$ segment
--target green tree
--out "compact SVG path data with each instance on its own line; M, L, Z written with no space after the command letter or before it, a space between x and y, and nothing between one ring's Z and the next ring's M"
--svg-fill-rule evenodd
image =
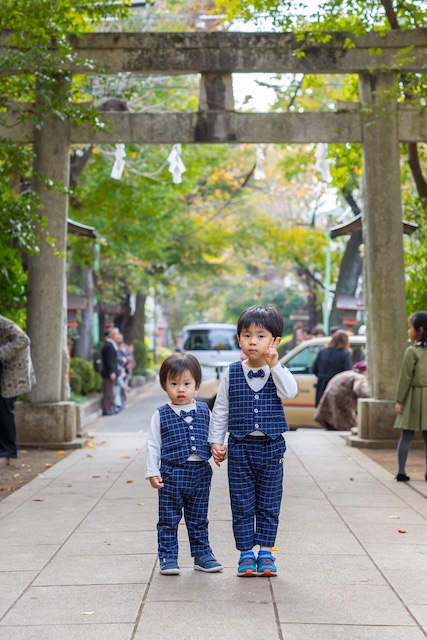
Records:
M64 0L3 0L0 15L0 29L3 47L0 62L0 94L2 98L0 109L0 124L7 125L7 116L13 103L34 103L35 107L30 111L22 111L21 119L30 118L38 127L47 113L54 113L66 119L95 121L95 110L84 107L72 98L71 92L62 88L69 80L67 73L58 69L67 67L75 57L71 36L93 27L108 15L122 17L126 16L126 0L120 3ZM38 234L43 231L43 216L37 196L31 191L32 169L32 147L16 146L6 137L0 139L0 191L1 195L0 224L0 249L3 259L0 271L0 312L6 313L22 324L25 320L25 299L26 277L22 259L23 254L37 252ZM35 104L35 90L36 86L42 99Z

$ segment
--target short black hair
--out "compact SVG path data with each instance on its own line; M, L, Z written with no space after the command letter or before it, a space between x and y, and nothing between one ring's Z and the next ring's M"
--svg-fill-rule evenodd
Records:
M427 346L427 311L419 311L415 312L409 316L409 320L413 326L415 330L419 333L422 328L422 333L418 340L422 346Z
M202 373L200 364L196 357L191 354L174 352L164 360L159 371L159 379L162 389L166 391L166 385L168 378L175 379L186 371L189 371L196 383L197 390L200 386L202 378Z
M282 315L275 306L269 305L264 307L254 305L243 311L239 318L237 325L237 334L240 335L243 331L248 329L252 325L262 328L270 332L274 338L278 337L282 337L284 328L284 323Z

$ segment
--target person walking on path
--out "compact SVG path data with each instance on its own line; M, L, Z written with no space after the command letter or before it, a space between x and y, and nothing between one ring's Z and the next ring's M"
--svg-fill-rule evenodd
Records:
M427 482L427 343L427 311L418 311L408 317L408 336L412 344L406 350L402 364L397 388L395 409L398 414L395 423L394 427L401 430L401 435L397 446L398 472L395 479L401 482L406 482L411 479L406 473L406 462L415 431L421 431L424 441L426 460L426 471L425 478Z
M317 407L328 383L334 376L343 371L350 370L353 364L352 359L351 350L347 333L343 330L337 330L332 336L325 348L320 351L315 360L313 366L313 372L317 377L315 406Z
M120 335L118 327L110 327L106 332L104 344L101 351L102 365L102 415L114 415L116 412L114 408L114 388L116 383L118 371L118 342Z
M227 430L229 432L228 447L228 475L234 537L237 549L241 552L237 572L238 577L263 576L273 576L278 573L272 553L277 533L283 489L283 462L286 446L283 433L289 429L281 400L295 397L298 390L296 382L290 371L279 363L277 350L283 331L283 318L274 306L265 307L253 306L242 312L237 325L237 336L241 349L246 357L245 361L232 363L224 373L213 410L209 435L214 460L219 465L225 457L226 449L224 442ZM253 549L259 545L259 551L256 559Z
M180 568L178 562L178 528L183 511L188 533L191 555L194 559L194 569L210 573L222 571L223 567L214 556L208 539L208 507L212 470L208 461L212 454L207 440L209 426L210 412L206 403L195 401L194 396L201 383L202 373L198 360L191 354L174 353L162 363L159 373L160 384L169 396L169 402L157 409L151 420L147 441L147 477L152 487L159 490L158 553L160 564L160 573L166 575L180 575Z
M328 383L316 411L314 415L314 420L328 430L351 430L357 426L357 402L358 398L368 397L369 393L368 381L366 375L367 369L367 365L365 361L360 361L353 366L352 370L342 372L333 377Z
M17 434L14 410L15 401L18 395L29 392L36 381L31 359L30 348L30 338L12 320L0 315L0 458L18 458L17 439Z

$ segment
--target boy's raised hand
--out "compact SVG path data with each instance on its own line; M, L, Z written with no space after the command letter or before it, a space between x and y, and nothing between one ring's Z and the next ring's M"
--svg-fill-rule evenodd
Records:
M278 357L278 353L276 348L280 343L281 337L272 338L272 339L268 348L263 355L266 362L269 366L271 368L277 365L279 361Z

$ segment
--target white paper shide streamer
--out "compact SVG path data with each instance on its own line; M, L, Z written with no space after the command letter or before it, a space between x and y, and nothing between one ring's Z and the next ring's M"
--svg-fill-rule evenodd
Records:
M125 160L126 154L125 149L125 145L121 143L116 144L115 159L111 173L111 177L117 180L121 179L125 166Z
M181 155L181 144L178 143L173 145L172 149L167 159L169 166L169 171L172 175L172 180L174 184L180 184L182 181L182 175L186 168L182 160Z

